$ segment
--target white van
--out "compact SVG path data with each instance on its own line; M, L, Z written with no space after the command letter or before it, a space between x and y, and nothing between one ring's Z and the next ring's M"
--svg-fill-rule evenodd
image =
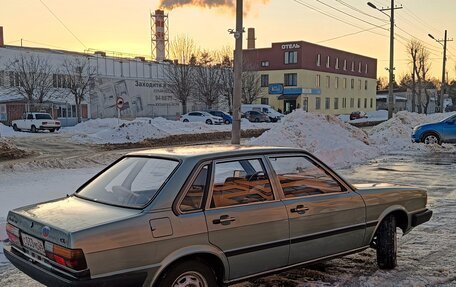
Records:
M250 111L255 111L262 112L268 115L269 117L272 122L276 122L281 119L284 115L280 113L275 110L270 106L265 104L242 104L241 107L241 112L244 113Z

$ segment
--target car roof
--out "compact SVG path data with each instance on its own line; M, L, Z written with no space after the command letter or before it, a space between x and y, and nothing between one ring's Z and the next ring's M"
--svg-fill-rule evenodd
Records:
M280 153L287 152L294 153L298 152L299 153L306 152L302 149L285 147L261 146L249 146L227 145L213 144L215 145L200 145L152 149L129 153L128 156L155 156L176 159L197 158L201 159L210 158L215 158L233 156L240 156L252 154L261 154Z

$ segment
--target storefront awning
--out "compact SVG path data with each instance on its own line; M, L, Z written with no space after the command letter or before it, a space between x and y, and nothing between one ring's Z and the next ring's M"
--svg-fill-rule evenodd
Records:
M293 94L291 95L280 95L278 98L278 100L295 100L301 95L299 94Z

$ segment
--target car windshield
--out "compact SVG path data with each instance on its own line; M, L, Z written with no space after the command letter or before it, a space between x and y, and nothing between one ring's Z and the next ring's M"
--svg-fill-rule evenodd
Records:
M111 167L78 192L77 196L103 203L134 208L140 208L145 206L155 195L164 184L177 166L178 162L174 160L140 157L126 157Z
M52 117L48 114L36 114L36 119L52 119Z
M454 114L450 116L445 118L445 119L442 120L442 122L450 121L454 122L455 118L456 120L456 114L455 116Z

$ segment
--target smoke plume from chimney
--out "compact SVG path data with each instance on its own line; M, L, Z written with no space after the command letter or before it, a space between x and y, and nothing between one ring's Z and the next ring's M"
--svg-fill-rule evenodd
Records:
M162 9L166 9L171 10L171 9L183 6L197 6L207 8L227 8L234 11L236 0L162 0L160 5ZM267 3L270 0L251 0L243 4L245 5L244 10L248 10L251 5L251 2Z

